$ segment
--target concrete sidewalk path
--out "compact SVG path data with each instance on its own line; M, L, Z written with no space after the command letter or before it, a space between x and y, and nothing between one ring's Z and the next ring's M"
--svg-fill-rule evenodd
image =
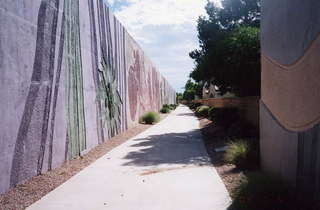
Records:
M155 210L223 210L228 208L230 201L229 195L222 181L218 175L214 167L212 167L201 138L198 120L186 106L180 106L161 122L116 148L89 166L34 204L27 209L32 210Z

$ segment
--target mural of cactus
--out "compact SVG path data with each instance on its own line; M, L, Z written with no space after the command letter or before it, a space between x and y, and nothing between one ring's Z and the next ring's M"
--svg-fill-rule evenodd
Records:
M101 66L102 66L99 70L100 86L101 84L100 91L100 98L102 101L103 107L102 105L105 118L104 124L107 128L109 137L112 137L119 133L121 120L121 110L122 101L120 95L118 91L116 78L111 56L103 56L102 59Z
M65 51L67 62L67 93L68 99L67 103L68 115L68 121L67 146L69 158L71 159L80 155L86 148L85 116L84 111L83 84L82 61L81 54L80 33L79 10L79 0L65 0L64 10L66 18L65 37Z

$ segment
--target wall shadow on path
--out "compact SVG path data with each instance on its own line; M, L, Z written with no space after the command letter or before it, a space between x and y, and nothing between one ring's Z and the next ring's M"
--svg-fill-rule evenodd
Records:
M194 117L196 115L193 113L182 113L180 114L175 115L178 116L190 116Z
M138 166L156 166L162 164L190 164L202 166L205 165L211 165L210 160L207 154L203 143L201 134L199 130L194 130L184 133L169 133L158 135L151 135L146 138L133 139L136 143L131 147L142 147L138 150L129 153L123 158L129 161L123 165Z

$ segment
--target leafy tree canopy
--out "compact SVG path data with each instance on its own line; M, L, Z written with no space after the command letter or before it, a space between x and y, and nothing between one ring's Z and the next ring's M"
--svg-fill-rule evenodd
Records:
M198 83L194 83L191 79L189 79L186 84L185 86L185 90L183 94L183 99L186 100L191 101L189 100L194 100L196 95L201 96L202 94L202 85Z
M179 102L182 100L183 100L183 94L181 93L177 93L176 96L176 101Z
M206 8L207 16L199 17L197 27L198 31L199 45L200 49L192 51L189 55L195 62L195 67L189 76L197 82L204 81L208 81L213 78L215 84L219 87L221 92L231 91L240 96L255 95L259 95L260 91L260 44L259 35L260 13L260 4L259 0L222 0L222 8L211 2L207 3Z

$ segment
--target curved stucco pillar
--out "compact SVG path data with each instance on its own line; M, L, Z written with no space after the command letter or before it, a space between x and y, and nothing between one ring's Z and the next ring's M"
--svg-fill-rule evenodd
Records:
M261 125L261 149L262 167L267 171L281 177L302 191L317 194L320 188L320 145L319 130L318 126L320 121L320 10L320 1L316 0L303 1L299 0L262 0L262 27L261 31L262 43L262 75L261 110L260 117Z

